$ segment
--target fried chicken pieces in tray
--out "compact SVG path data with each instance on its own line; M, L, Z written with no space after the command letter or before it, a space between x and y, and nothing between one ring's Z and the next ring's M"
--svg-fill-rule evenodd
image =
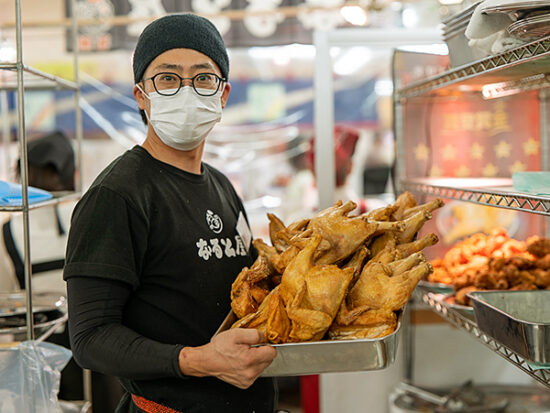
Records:
M475 234L456 245L448 251L443 259L431 261L435 270L429 277L429 281L442 282L452 284L455 290L455 300L457 304L470 305L467 293L482 290L525 290L550 289L550 239L536 237L532 237L525 242L509 238L504 229L495 229L489 234Z
M326 337L333 339L368 338L380 338L392 333L397 327L396 312L404 307L420 279L427 277L432 270L421 250L438 242L436 234L429 234L417 240L415 236L434 210L444 205L440 198L419 206L411 193L405 192L399 196L395 203L362 215L349 216L356 206L352 201L344 203L340 202L310 218L286 225L275 215L268 214L271 246L257 238L253 243L259 254L255 263L249 268L245 267L234 281L231 291L231 306L238 319L231 328L255 328L261 330L270 343L286 343L321 340Z

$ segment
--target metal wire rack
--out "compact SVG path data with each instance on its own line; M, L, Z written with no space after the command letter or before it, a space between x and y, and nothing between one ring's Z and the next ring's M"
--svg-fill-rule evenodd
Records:
M438 298L438 294L419 288L419 294L422 301L446 320L458 328L467 332L494 352L508 361L539 382L550 388L550 369L537 369L530 366L527 360L495 340L480 330L475 321L472 320L449 307L444 301Z
M48 73L25 64L21 64L21 69L23 73L24 77L23 81L24 85L24 89L43 89L48 90L59 89L78 90L79 86L74 82ZM17 79L18 63L0 63L0 69L5 71L0 79L0 89L14 91L18 88Z
M402 181L402 187L406 190L413 192L419 193L484 205L533 213L548 216L550 216L550 196L538 196L515 192L511 186L504 186L496 188L486 187L477 187L473 188L452 186L451 182L457 179L448 179L449 184L445 185L445 179L418 178L409 180ZM510 184L512 180L507 180Z
M29 210L40 208L47 206L57 205L66 202L75 201L79 200L81 196L81 192L70 192L66 194L61 194L52 198L48 200L38 202L29 204L28 209ZM0 205L0 212L23 212L25 208L21 205Z
M462 91L480 91L484 85L503 82L517 82L523 79L547 72L550 65L550 36L545 38L526 44L512 50L465 65L424 80L402 87L397 94L398 99L411 98L437 94L453 90ZM539 82L538 88L545 87L548 82ZM527 82L529 90L533 88L532 82Z

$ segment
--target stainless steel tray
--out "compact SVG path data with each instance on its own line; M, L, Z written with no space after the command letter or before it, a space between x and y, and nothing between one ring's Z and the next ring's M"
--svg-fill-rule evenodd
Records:
M507 29L508 33L518 38L529 41L539 39L548 36L550 33L550 13L527 18L526 18L511 24Z
M454 14L442 20L441 23L446 26L449 26L465 20L466 18L469 19L478 5L481 4L481 1L478 1L466 8L457 13Z
M478 326L482 331L529 361L545 368L550 368L550 290L535 290L531 291L480 291L468 293L472 303Z
M397 327L393 334L377 339L335 340L325 340L313 342L290 343L284 344L270 344L277 349L277 355L271 364L260 376L267 377L292 376L337 372L345 372L375 370L383 369L391 365L395 360L398 344L398 339L402 322L403 310L399 312ZM236 319L232 311L227 317L215 334L228 329Z
M452 293L454 290L453 285L446 284L442 283L432 282L422 280L418 282L418 287L433 292L445 294Z
M481 12L485 14L500 13L516 13L529 10L536 9L545 9L550 8L547 0L533 0L528 2L523 1L519 1L515 3L511 3L496 5L486 6L482 8Z
M446 306L451 309L457 312L470 319L475 321L475 317L473 307L460 304L457 304L455 294L450 294L444 295L441 299Z

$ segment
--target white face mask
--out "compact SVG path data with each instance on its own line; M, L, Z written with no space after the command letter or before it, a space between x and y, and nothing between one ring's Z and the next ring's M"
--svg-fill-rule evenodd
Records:
M202 96L197 94L191 86L184 86L173 96L164 96L154 92L146 94L138 84L137 86L150 101L150 115L146 115L158 137L167 145L177 150L188 151L193 149L203 142L216 123L221 120L222 106L219 92L212 96Z

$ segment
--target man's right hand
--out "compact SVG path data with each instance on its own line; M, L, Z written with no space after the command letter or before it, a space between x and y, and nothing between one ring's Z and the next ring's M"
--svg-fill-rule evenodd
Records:
M198 377L213 376L242 389L249 388L261 373L272 361L276 355L276 349L270 345L255 347L251 345L264 343L263 333L254 329L243 329L239 328L225 331L213 337L210 343L199 347L184 347L181 351L179 357L179 366L183 374Z

